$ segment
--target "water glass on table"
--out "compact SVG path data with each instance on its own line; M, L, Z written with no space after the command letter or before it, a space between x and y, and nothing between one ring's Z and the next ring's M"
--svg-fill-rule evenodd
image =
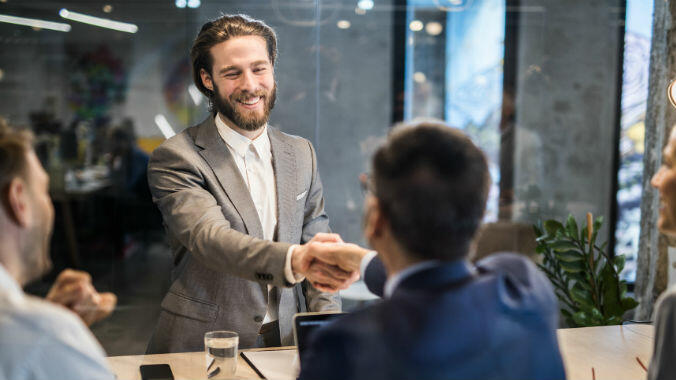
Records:
M238 342L239 338L237 332L227 331L212 331L205 333L204 339L205 345L206 367L206 375L208 380L229 379L234 377L237 369Z

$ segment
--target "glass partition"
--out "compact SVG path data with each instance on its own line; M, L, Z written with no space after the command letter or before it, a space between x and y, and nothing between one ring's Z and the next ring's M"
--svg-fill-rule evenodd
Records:
M160 303L170 285L173 262L162 220L146 185L145 170L149 155L166 139L210 117L207 100L193 84L188 50L203 23L224 13L244 13L263 20L277 30L279 53L275 73L279 94L269 123L286 133L307 137L316 149L331 228L347 241L365 244L361 231L363 198L357 177L370 170L369 158L395 122L423 117L439 118L464 131L487 153L493 182L485 222L494 229L478 236L477 251L499 249L534 253L534 239L530 225L546 218L564 219L570 213L581 221L587 212L606 217L600 240L617 236L617 253L637 255L634 242L638 198L634 188L641 174L640 161L641 95L641 60L649 47L649 36L634 34L628 22L625 40L621 40L625 12L622 0L594 4L548 0L277 0L244 1L174 0L104 1L0 0L0 115L14 125L29 127L36 135L36 150L51 179L50 193L57 213L51 249L54 270L27 290L43 296L58 273L68 266L91 272L98 290L115 292L119 298L116 313L92 329L110 355L143 354L160 312ZM622 46L626 46L623 100L618 226L616 231L609 211L614 207L614 153L618 143L616 135ZM373 299L359 282L343 294L345 308L351 310ZM78 14L98 17L95 23L79 22Z

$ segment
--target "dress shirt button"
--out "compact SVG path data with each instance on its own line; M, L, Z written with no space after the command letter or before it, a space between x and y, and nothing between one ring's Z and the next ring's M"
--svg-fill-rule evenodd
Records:
M254 317L254 321L258 323L263 321L263 317L259 315L258 315Z

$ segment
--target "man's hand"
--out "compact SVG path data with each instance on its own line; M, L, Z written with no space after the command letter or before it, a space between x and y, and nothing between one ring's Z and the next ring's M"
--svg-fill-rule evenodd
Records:
M359 272L361 260L369 251L354 244L344 243L338 234L317 233L311 241L296 248L292 257L292 268L294 272L303 274L314 287L321 291L332 292L345 289L359 279Z
M90 275L85 272L67 269L60 273L46 297L47 300L64 306L79 315L83 321L88 326L110 315L116 305L117 299L113 293L98 293L92 285Z
M304 265L307 265L314 260L322 261L327 264L337 266L347 272L359 272L362 259L371 251L355 244L343 242L339 235L335 234L321 233L317 233L309 243L316 242L329 243L319 248L309 251L309 256L305 258Z

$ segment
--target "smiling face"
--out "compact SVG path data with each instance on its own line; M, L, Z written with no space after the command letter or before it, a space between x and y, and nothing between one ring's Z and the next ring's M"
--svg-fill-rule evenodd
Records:
M213 100L217 111L234 123L236 127L240 128L246 131L255 131L267 123L271 110L274 106L276 90L276 85L274 79L274 69L269 57L266 42L261 36L241 36L229 39L212 47L210 51L213 63L211 73L202 70L200 74L204 86L215 94Z
M661 232L668 235L676 237L676 128L671 133L669 140L663 152L663 164L659 170L651 180L651 185L659 191L661 204L659 214L658 227Z

